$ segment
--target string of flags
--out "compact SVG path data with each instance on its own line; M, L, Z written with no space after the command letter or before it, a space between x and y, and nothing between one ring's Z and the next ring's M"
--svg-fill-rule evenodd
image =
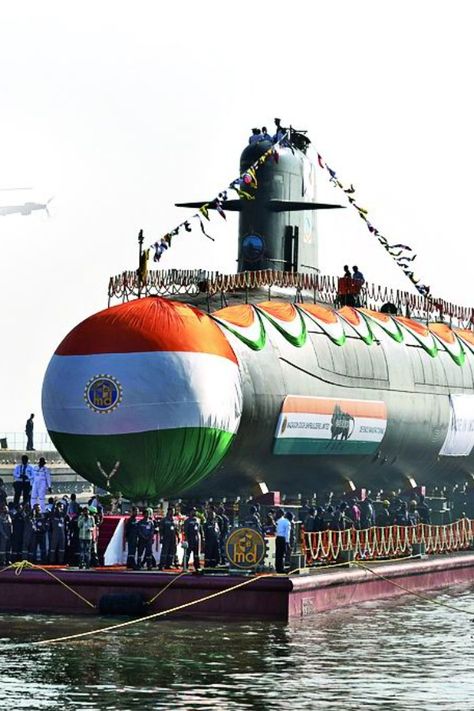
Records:
M355 189L352 183L349 187L345 187L339 179L336 173L323 159L320 153L316 153L319 166L328 172L330 182L343 191L348 201L357 212L359 216L366 224L368 230L378 241L390 255L414 285L420 294L427 296L429 293L429 287L422 283L413 270L413 263L417 255L413 253L413 249L408 245L399 243L395 244L390 244L386 237L368 220L368 210L358 204L355 195Z
M195 214L181 223L149 247L154 250L153 261L159 262L164 253L171 247L173 237L177 236L182 231L191 232L197 221L199 227L204 236L213 241L215 240L206 230L206 221L210 221L209 211L214 208L225 221L227 219L224 208L230 190L234 191L241 200L254 200L255 196L252 191L256 190L258 186L257 170L271 158L278 163L279 155L277 148L288 136L286 132L243 173L235 179L211 201L202 205Z

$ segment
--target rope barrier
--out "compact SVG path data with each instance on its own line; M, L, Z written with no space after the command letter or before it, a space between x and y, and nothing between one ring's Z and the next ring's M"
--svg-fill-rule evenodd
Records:
M382 575L359 561L354 561L354 564L363 569L370 572L377 577L387 582L409 594L439 606L446 607L455 611L474 616L474 611L469 611L437 600L412 590L393 580Z
M0 574L10 569L14 570L16 576L20 576L25 569L36 569L44 572L84 602L91 608L96 609L96 605L88 600L66 583L57 576L51 571L41 566L34 564L26 560L13 563L0 570Z

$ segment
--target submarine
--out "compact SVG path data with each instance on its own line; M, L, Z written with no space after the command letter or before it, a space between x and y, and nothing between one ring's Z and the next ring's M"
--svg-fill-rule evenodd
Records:
M56 349L45 374L42 396L44 418L52 441L72 469L96 485L104 485L102 470L113 472L113 489L134 500L196 495L236 497L260 489L290 494L329 491L338 486L393 488L466 481L474 470L474 332L459 325L417 320L392 309L375 310L364 306L322 303L305 290L283 289L273 299L261 288L233 290L232 303L206 309L203 294L150 295L151 276L145 295L99 311L74 328ZM315 210L339 207L316 203L314 167L296 131L278 150L279 157L262 165L251 197L225 201L224 209L240 211L238 259L240 277L277 269L291 277L318 269ZM269 148L262 144L248 145L241 154L241 174ZM184 207L202 206L198 203L179 203Z

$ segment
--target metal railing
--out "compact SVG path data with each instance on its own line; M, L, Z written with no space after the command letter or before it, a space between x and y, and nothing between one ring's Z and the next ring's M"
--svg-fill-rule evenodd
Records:
M109 279L108 292L109 306L114 299L124 302L142 296L187 296L191 298L204 294L208 299L208 306L210 310L212 298L219 295L225 304L225 296L239 291L245 295L252 290L265 288L270 299L272 289L288 289L295 301L311 300L340 307L342 290L339 277L315 273L307 274L274 270L250 271L230 274L201 270L173 270L149 270L145 279L140 278L136 271L126 271ZM461 306L429 295L425 296L374 284L365 283L359 294L360 304L376 310L386 303L392 303L400 313L417 319L456 322L459 326L472 327L474 323L474 311L473 307Z
M0 452L9 450L20 451L26 450L27 438L25 433L17 432L0 432ZM35 450L48 452L56 450L47 432L34 432L34 436L33 441Z

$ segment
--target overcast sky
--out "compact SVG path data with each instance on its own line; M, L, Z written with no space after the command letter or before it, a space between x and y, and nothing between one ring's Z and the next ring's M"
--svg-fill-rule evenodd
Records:
M1 91L0 96L0 187L35 186L29 193L0 192L0 206L27 200L45 201L53 196L50 219L42 212L0 218L2 265L0 285L1 305L0 431L22 431L29 412L36 412L38 430L44 429L40 406L41 384L47 364L58 343L79 321L106 306L108 276L135 267L137 230L143 228L150 243L181 221L186 213L172 206L177 201L211 198L238 174L238 158L253 125L271 124L274 116L307 130L314 144L344 182L356 185L359 204L367 208L371 222L391 241L411 244L418 254L417 273L437 296L470 305L473 255L472 164L474 159L472 82L473 50L470 2L403 1L222 3L218 2L64 2L19 0L1 5L0 40ZM322 272L339 273L344 262L359 264L369 281L411 287L351 209L318 216ZM200 267L231 271L235 269L237 224L234 216L225 223L215 215L209 228L216 240L213 244L197 232L177 238L161 263L165 267ZM341 199L319 171L319 199Z

